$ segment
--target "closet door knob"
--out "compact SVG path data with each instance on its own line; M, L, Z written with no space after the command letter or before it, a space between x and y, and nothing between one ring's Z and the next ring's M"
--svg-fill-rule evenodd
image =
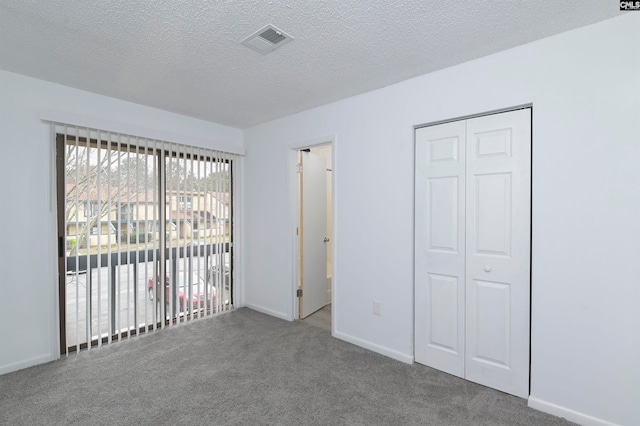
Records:
M487 266L484 267L484 271L488 273L491 272L491 267L487 265Z

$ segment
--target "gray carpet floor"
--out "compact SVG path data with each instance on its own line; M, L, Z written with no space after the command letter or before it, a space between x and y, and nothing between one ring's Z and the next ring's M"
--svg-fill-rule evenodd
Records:
M331 337L326 331L301 321L287 322L245 308L86 352L56 361L0 376L0 425L175 425L179 424L226 425L255 424L278 425L568 425L567 421L528 408L525 401L417 364L407 365Z

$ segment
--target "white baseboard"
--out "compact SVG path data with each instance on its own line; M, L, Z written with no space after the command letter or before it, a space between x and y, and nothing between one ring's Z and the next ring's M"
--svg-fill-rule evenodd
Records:
M259 312L278 318L285 320L290 321L293 319L289 318L288 314L276 311L256 305L250 304L251 303L246 303L240 307L245 307L253 310Z
M386 356L404 363L410 364L414 364L414 357L391 349L353 336L337 331L333 335L333 337L337 338L372 351Z
M59 357L48 354L47 355L43 355L26 360L4 366L0 366L0 375L6 374L15 371L41 364L56 360Z
M528 406L534 409L566 419L584 426L618 426L617 424L613 423L575 411L531 396L528 399Z

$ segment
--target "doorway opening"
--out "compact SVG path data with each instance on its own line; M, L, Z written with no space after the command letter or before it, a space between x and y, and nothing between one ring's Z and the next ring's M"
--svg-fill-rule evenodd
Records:
M332 159L333 151L330 143L296 151L297 186L296 190L297 198L296 252L297 270L296 279L297 313L296 318L325 329L331 332L333 268L332 262L333 242L331 237L333 232L333 163Z

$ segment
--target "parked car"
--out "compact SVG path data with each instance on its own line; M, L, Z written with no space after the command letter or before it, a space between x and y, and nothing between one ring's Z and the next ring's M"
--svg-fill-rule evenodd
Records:
M191 276L192 280L192 300L194 308L205 308L209 302L214 306L216 299L216 290L214 286L206 282L206 280L196 273ZM180 311L183 311L189 307L189 282L184 272L178 272L176 279ZM156 297L157 293L160 289L160 282L155 287L153 278L148 279L148 296L152 302ZM170 276L165 279L165 299L167 304L171 299Z

